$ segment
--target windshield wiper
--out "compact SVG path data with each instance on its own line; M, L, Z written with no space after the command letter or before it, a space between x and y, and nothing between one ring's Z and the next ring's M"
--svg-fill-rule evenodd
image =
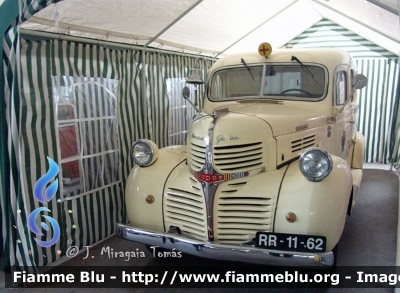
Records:
M315 79L313 74L312 73L298 58L294 56L292 56L291 61L295 61L300 64L302 69L313 79L314 79L315 82L317 82L317 84L321 86L321 84Z
M244 65L247 69L249 73L250 74L253 81L255 81L255 79L253 73L252 73L250 68L246 63L242 57L241 59L241 63L244 64Z

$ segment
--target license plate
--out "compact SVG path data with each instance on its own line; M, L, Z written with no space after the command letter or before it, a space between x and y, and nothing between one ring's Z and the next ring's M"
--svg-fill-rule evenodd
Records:
M326 248L326 237L322 236L305 235L293 234L275 233L265 232L256 232L256 247L278 250L306 252L325 252Z

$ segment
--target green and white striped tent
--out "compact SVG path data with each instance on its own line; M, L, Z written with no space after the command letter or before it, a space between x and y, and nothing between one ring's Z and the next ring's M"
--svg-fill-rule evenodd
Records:
M7 14L1 15L1 23L7 22L7 28L0 27L2 47L0 51L0 110L0 166L1 170L0 191L1 221L2 231L0 245L2 267L12 266L26 269L49 264L64 256L71 247L81 249L109 236L114 232L114 224L125 220L123 186L132 164L130 153L131 143L137 138L152 138L160 147L183 142L187 124L194 112L181 103L180 93L190 69L198 62L204 78L214 59L175 52L121 45L106 46L89 40L51 39L21 35L19 25L42 9L59 0L25 0L17 1L5 0ZM368 142L367 161L392 162L399 166L399 134L398 77L398 58L379 50L369 50L378 55L356 57L360 70L368 76L374 75L373 83L362 93L363 98L360 121L360 130L370 138ZM34 239L50 240L52 232L41 237L32 233L28 227L28 217L38 207L45 207L51 210L47 214L56 220L60 227L60 241L48 248L38 245ZM49 168L47 157L52 158L61 168L58 174L59 188L54 198L46 203L37 202L32 193L36 182ZM304 34L291 42L297 46L309 39ZM324 19L321 27L334 26ZM95 92L99 99L92 99L91 92ZM372 106L377 109L370 113Z
M115 233L115 223L125 221L124 200L124 183L133 164L130 152L132 142L140 138L151 138L162 148L170 143L181 144L185 142L185 130L194 111L183 103L181 92L190 70L196 63L202 71L203 78L214 61L207 57L199 59L195 56L165 51L115 46L111 48L95 44L74 42L66 40L28 38L20 34L17 24L55 0L41 1L34 0L24 2L22 19L15 19L3 36L2 65L4 91L0 92L2 109L1 120L1 218L2 230L1 241L2 267L14 266L27 269L52 263L65 255L70 248L83 249ZM38 245L34 240L50 241L52 235L51 230L41 237L33 234L27 226L28 217L34 209L45 206L52 212L46 213L57 221L61 230L60 241L48 248ZM35 183L49 168L47 156L62 167L58 175L59 187L54 199L45 204L38 202L32 194ZM74 163L84 168L88 172L66 175ZM71 130L80 145L81 154L74 153L75 143L71 141ZM97 91L98 101L86 97L90 91ZM84 101L79 104L75 99L78 94ZM73 184L80 179L84 182L85 186ZM188 119L175 118L183 113ZM112 172L98 172L106 168ZM71 109L76 112L70 118Z
M345 28L327 19L323 19L287 43L285 46L292 46L295 48L306 48L317 47L336 48L344 50L350 53L354 60L358 68L358 72L364 74L368 79L368 83L366 87L360 91L360 108L358 128L360 132L364 134L366 138L366 162L392 164L398 169L400 168L400 141L399 84L399 57Z

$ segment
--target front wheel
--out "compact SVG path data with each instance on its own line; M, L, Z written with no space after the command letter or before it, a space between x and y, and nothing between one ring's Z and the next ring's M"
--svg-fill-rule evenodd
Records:
M336 270L337 264L338 244L336 244L336 246L332 249L334 260L331 268L334 273Z

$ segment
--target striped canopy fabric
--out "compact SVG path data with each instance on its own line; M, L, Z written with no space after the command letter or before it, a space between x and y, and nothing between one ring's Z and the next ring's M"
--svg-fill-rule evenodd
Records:
M297 48L309 48L313 47L328 48L338 48L348 52L352 57L357 59L378 58L399 58L396 55L384 49L368 40L345 28L327 19L322 19L311 27L287 43L285 46L292 45Z
M398 170L400 167L400 150L399 146L400 140L399 125L400 127L399 104L399 93L400 89L399 70L399 57L388 51L327 19L323 19L310 28L286 44L285 47L290 45L296 48L307 48L316 47L337 48L347 51L353 57L359 73L364 74L368 79L368 83L366 87L360 91L359 95L360 101L360 108L358 126L358 130L366 136L366 148L365 161L372 163L392 163Z

